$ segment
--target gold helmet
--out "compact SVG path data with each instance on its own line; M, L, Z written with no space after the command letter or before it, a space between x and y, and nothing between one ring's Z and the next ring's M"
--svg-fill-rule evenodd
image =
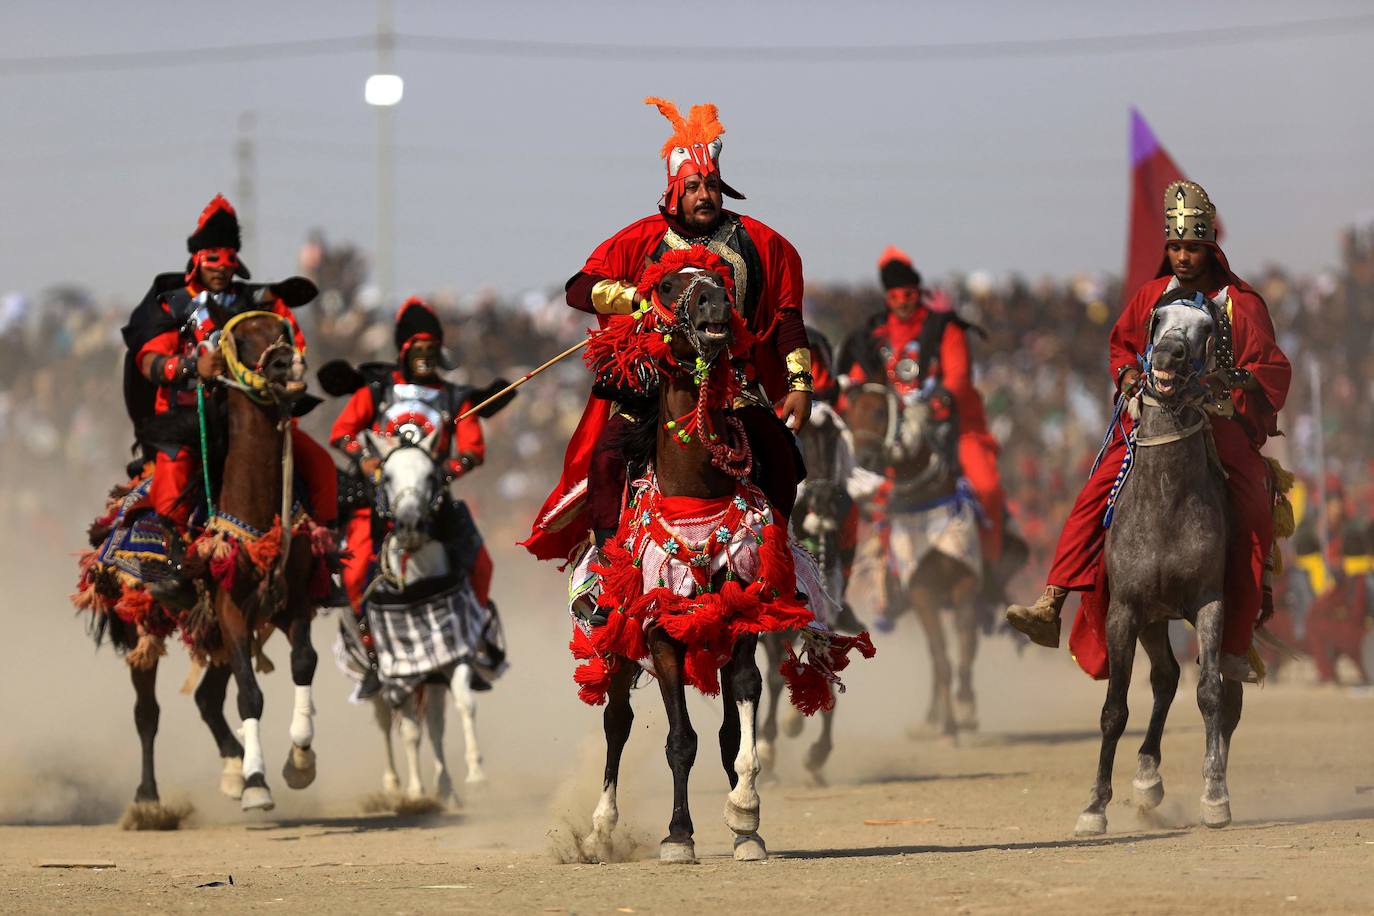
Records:
M1216 242L1216 210L1203 187L1191 181L1175 181L1168 186L1164 196L1166 241Z

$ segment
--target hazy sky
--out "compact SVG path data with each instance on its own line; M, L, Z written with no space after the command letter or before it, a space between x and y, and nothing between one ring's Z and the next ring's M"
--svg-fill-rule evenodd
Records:
M1368 100L1374 31L1368 2L958 2L462 2L395 0L394 27L399 34L682 48L656 61L606 52L580 57L474 55L401 47L394 67L406 80L405 99L396 110L398 292L489 284L510 291L562 282L604 236L653 209L665 183L658 150L670 129L643 96L716 102L727 129L723 174L750 198L738 206L792 238L812 279L870 280L881 247L897 242L930 274L978 268L1044 273L1121 268L1126 218L1128 106L1138 105L1181 165L1208 188L1226 223L1230 258L1241 271L1272 259L1306 270L1334 262L1340 227L1374 210L1374 108ZM187 54L192 48L366 35L377 27L375 2L23 2L4 0L0 13L0 291L72 281L133 298L157 271L179 268L198 211L217 190L233 195L238 116L253 111L257 125L256 276L288 273L311 226L370 248L376 235L376 117L361 95L375 58L369 49L247 62ZM1170 48L1107 40L1008 56L736 61L694 56L702 47L930 45L1134 35L1366 15L1348 28L1301 27L1289 38L1227 39ZM38 73L27 58L131 51L187 66Z

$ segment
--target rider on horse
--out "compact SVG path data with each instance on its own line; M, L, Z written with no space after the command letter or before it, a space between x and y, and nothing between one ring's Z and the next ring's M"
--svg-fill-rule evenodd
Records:
M154 416L166 419L168 414L196 415L198 385L214 381L224 373L225 361L217 346L217 327L205 304L212 297L230 314L262 309L282 316L291 326L297 351L304 352L306 343L290 307L305 304L314 294L297 294L290 281L276 286L249 285L234 278L250 279L248 268L239 260L240 230L235 210L223 196L217 195L203 211L187 243L190 259L184 272L160 274L121 332L128 348L124 385L126 405L142 450L142 465L152 459L154 467L150 499L167 533L185 537L195 500L200 457L185 445L148 440L142 428ZM295 463L308 490L311 515L321 525L333 525L337 512L337 482L334 466L326 451L292 422L291 432ZM157 588L161 600L174 602L194 599L188 583L175 575Z
M1177 180L1164 191L1165 242L1158 274L1135 293L1110 333L1110 373L1121 398L1130 398L1142 389L1141 367L1152 309L1166 292L1180 286L1201 290L1214 299L1225 291L1223 327L1219 327L1214 370L1205 379L1211 391L1211 430L1227 479L1233 522L1226 571L1222 672L1229 677L1254 680L1247 654L1263 606L1271 601L1263 580L1273 544L1273 495L1270 466L1259 451L1269 436L1277 434L1277 415L1287 396L1292 367L1278 346L1267 306L1257 291L1233 273L1216 238L1216 209L1200 185ZM1011 605L1006 619L1039 645L1058 647L1061 609L1069 591L1084 591L1085 602L1106 600L1102 560L1105 537L1104 513L1127 447L1121 436L1114 436L1077 500L1061 534L1043 595L1031 606ZM1086 669L1084 653L1075 648L1075 655Z
M399 364L370 364L359 367L362 381L331 428L330 443L353 461L357 478L371 480L380 468L381 458L371 452L361 434L369 429L378 436L419 440L438 430L437 452L447 457L444 467L449 482L465 475L483 462L486 448L478 415L457 419L473 403L473 389L443 380L438 371L443 363L443 326L431 308L416 296L404 301L397 313L394 336ZM344 566L343 580L355 613L361 615L370 573L377 558L372 506L369 500L352 510L344 525L349 552ZM488 606L493 567L485 546L479 544L469 578L480 605ZM365 698L375 691L375 669L366 680L359 696Z
M962 474L970 483L988 523L979 530L984 564L993 564L1001 552L1004 523L1004 497L997 468L998 445L988 430L982 398L972 383L972 368L967 336L969 324L957 315L940 294L928 295L909 256L890 245L879 259L880 278L885 291L887 311L872 316L863 328L851 334L842 347L839 362L846 387L872 382L891 387L900 397L916 392L932 381L948 390L953 400L958 426L958 456Z
M635 286L647 262L657 262L667 251L703 245L730 266L735 306L758 342L739 365L749 382L731 411L742 423L755 457L755 482L782 516L789 516L804 470L790 430L800 430L810 415L812 382L811 357L801 313L803 290L801 259L789 241L758 220L722 208L722 195L743 199L720 175L721 127L714 104L694 106L685 120L671 101L650 98L675 128L661 152L667 163L668 185L657 213L631 224L600 245L565 286L569 306L597 315L602 327L609 316L633 313L648 294ZM593 397L566 452L564 478L541 510L525 547L542 559L565 558L593 531L600 543L617 527L626 479L626 463L618 439L637 417L657 407ZM786 426L773 410L780 401Z

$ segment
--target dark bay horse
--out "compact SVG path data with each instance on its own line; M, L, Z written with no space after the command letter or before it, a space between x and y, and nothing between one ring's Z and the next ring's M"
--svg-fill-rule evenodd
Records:
M1075 832L1081 836L1105 833L1115 751L1128 719L1127 697L1137 640L1149 655L1154 703L1133 782L1135 801L1142 810L1155 808L1165 796L1160 772L1162 731L1178 686L1181 669L1168 641L1168 620L1182 618L1193 624L1198 636L1200 668L1197 696L1206 734L1201 820L1209 827L1224 827L1232 820L1226 778L1230 740L1241 716L1243 684L1222 676L1220 668L1224 581L1229 509L1224 475L1211 440L1211 420L1204 408L1208 392L1199 379L1213 355L1218 309L1225 309L1225 289L1214 304L1201 296L1165 298L1152 313L1146 385L1139 398L1133 464L1118 494L1105 548L1110 594L1106 620L1108 689L1101 715L1102 740L1096 779L1088 806L1078 818Z
M305 393L289 324L276 313L253 311L232 315L212 302L209 313L221 331L220 344L230 371L226 383L227 438L221 482L205 546L218 548L216 557L188 555L181 560L188 574L209 580L198 609L203 636L197 640L210 662L194 695L226 766L221 788L229 795L239 792L242 810L269 810L275 805L266 781L260 730L264 698L252 668L263 641L273 628L283 631L291 643L291 672L296 691L289 733L293 744L282 773L291 788L305 788L316 778L311 687L317 659L309 634L313 610L309 592L315 560L311 538L292 537L290 491L283 483L293 404ZM135 802L156 804L160 801L152 758L160 711L155 694L157 660L145 667L130 666L136 694L135 719L143 749L143 772ZM222 711L229 677L235 679L243 742L237 740ZM210 568L224 569L227 563L235 572L226 578L209 575Z
M718 466L705 429L685 442L669 426L678 418L695 414L701 383L689 367L723 358L731 342L730 306L723 281L711 271L685 269L665 277L658 291L663 303L676 303L676 324L672 332L671 350L684 371L667 373L659 385L651 463L659 491L664 497L726 498L737 492L737 477ZM718 671L724 720L719 731L720 756L730 787L725 806L725 822L735 836L735 858L744 861L763 861L768 855L759 831L760 798L756 786L759 767L754 723L763 682L755 660L756 635L746 635L736 638L730 657ZM688 777L696 757L697 737L687 713L685 667L686 646L654 625L645 635L669 724L666 753L673 778L673 806L668 835L660 843L660 859L665 862L695 862L694 829L688 802ZM603 718L607 747L603 792L594 813L592 833L581 842L588 858L605 859L618 818L617 789L621 756L634 719L629 694L640 668L635 662L622 659L613 670ZM725 447L739 447L744 433L719 410L707 410L707 429L719 431ZM712 582L717 591L726 580L723 569Z

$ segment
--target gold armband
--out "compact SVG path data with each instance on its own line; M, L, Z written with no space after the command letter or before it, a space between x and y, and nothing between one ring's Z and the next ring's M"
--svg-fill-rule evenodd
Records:
M606 315L621 315L633 313L637 306L636 300L637 290L632 284L607 279L595 283L591 291L591 300L596 313Z
M810 348L798 348L787 354L785 358L785 366L787 374L788 387L790 391L800 391L809 393L813 391L812 356Z

